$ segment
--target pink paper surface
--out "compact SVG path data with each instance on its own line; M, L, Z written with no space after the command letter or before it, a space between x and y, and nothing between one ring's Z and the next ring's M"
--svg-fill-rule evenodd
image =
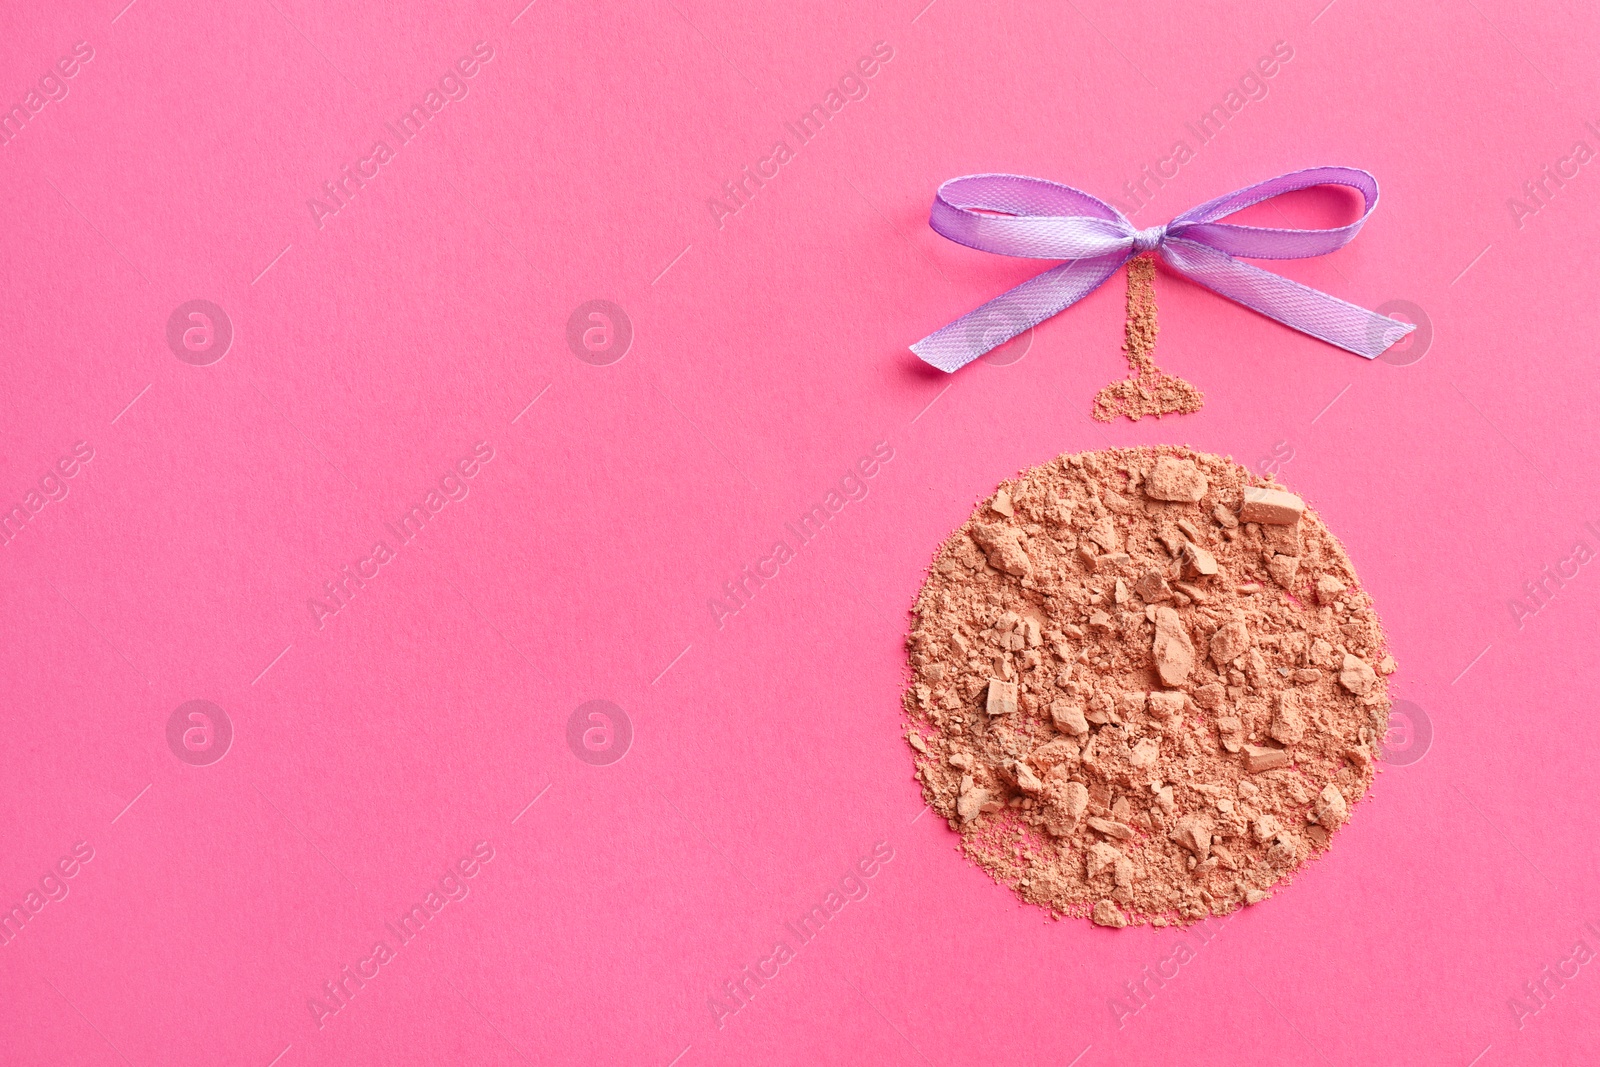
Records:
M1586 6L1381 2L741 4L680 0L635 5L110 1L12 7L0 25L4 202L0 504L23 507L0 546L0 906L21 908L0 945L0 1062L9 1065L579 1063L698 1064L1552 1064L1600 1059L1600 854L1594 846L1600 487L1594 456L1600 13ZM1264 905L1188 933L1051 922L959 857L954 833L923 810L900 729L906 613L937 542L1001 479L1068 449L1179 442L1278 469L1344 539L1384 618L1400 666L1393 688L1432 729L1424 758L1390 766L1328 855ZM949 378L919 365L905 346L1045 266L956 248L924 224L938 182L978 170L1038 174L1114 199L1184 140L1191 155L1133 217L1142 226L1286 169L1341 163L1378 174L1383 204L1346 250L1273 269L1348 300L1425 319L1427 341L1368 364L1163 273L1159 362L1207 392L1198 415L1105 427L1087 418L1093 392L1121 374L1122 278L990 359ZM875 472L808 543L789 529L877 449ZM1253 210L1265 220L1347 218L1347 200L1311 195ZM854 873L854 896L808 941L792 925ZM711 607L732 581L749 591L737 613ZM1227 122L1204 142L1191 127L1219 104ZM827 118L808 140L797 124L816 105Z

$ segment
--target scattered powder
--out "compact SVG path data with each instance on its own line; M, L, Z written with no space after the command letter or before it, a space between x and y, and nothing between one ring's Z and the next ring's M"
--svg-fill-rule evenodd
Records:
M913 677L904 699L916 772L929 805L961 833L964 852L1024 899L1061 916L1088 917L1102 926L1183 924L1261 901L1306 861L1322 852L1374 779L1373 755L1388 719L1387 676L1394 670L1381 627L1341 545L1300 498L1223 457L1163 445L1066 455L1003 484L942 547L918 598L908 644Z
M1152 360L1159 330L1154 291L1155 263L1150 255L1142 255L1129 261L1127 268L1128 288L1124 351L1130 365L1130 377L1107 386L1095 397L1093 417L1107 423L1122 415L1136 421L1145 416L1196 412L1203 406L1204 394L1190 383L1161 371Z

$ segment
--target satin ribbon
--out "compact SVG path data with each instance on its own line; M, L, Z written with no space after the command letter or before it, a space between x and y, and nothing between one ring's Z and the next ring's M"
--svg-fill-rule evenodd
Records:
M1208 201L1159 226L1139 230L1116 208L1081 190L1037 178L999 174L972 175L948 180L937 190L929 225L944 237L976 249L1004 255L1067 261L1025 282L910 346L921 359L949 373L1088 296L1130 258L1152 249L1177 272L1278 322L1372 360L1415 328L1238 260L1236 256L1264 259L1304 258L1333 252L1354 238L1378 203L1378 185L1372 174L1348 167L1318 167L1288 173ZM1362 216L1346 226L1315 230L1251 227L1215 221L1238 210L1288 192L1323 185L1343 185L1360 191L1366 204Z

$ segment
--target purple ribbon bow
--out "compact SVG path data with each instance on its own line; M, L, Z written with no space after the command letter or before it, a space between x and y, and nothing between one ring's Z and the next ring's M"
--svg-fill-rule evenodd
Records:
M1036 178L1001 174L972 175L948 180L939 189L930 214L930 227L948 239L984 251L1020 257L1068 260L1001 295L911 346L919 358L949 373L1066 308L1096 289L1131 257L1153 249L1177 272L1285 325L1372 360L1416 327L1381 315L1238 260L1235 255L1263 259L1303 258L1331 253L1354 238L1377 205L1379 188L1373 175L1354 168L1320 167L1292 172L1213 199L1160 226L1139 230L1116 208L1076 188ZM1214 221L1282 193L1321 185L1344 185L1360 191L1366 204L1362 216L1346 226L1317 230L1262 228Z

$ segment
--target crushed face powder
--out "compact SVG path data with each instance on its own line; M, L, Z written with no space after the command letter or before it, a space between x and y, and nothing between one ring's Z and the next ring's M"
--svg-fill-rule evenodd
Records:
M1160 370L1154 363L1153 355L1159 330L1154 291L1155 262L1150 255L1141 255L1129 261L1127 267L1128 287L1124 350L1130 366L1130 377L1103 388L1094 399L1093 417L1107 423L1122 415L1136 422L1141 417L1198 411L1203 406L1204 394L1190 383Z
M960 833L965 854L1025 899L1060 916L1088 917L1101 926L1185 923L1259 902L1322 850L1368 790L1388 713L1387 676L1395 670L1380 624L1340 543L1297 495L1225 458L1169 445L1065 455L1005 483L941 547L916 603L908 645L913 676L904 699L916 771L929 805Z

